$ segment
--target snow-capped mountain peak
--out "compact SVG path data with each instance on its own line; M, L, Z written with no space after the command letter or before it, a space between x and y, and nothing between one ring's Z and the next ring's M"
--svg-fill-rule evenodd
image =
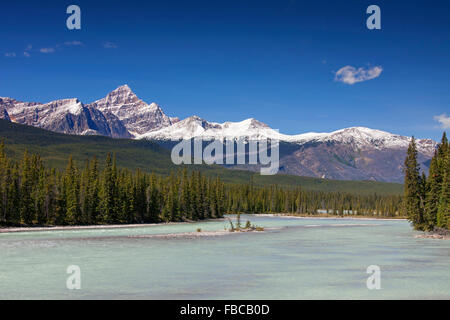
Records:
M0 117L18 123L30 125L54 131L73 134L99 134L117 138L127 138L167 127L178 121L178 118L171 118L165 115L161 107L155 103L148 104L137 97L128 85L123 85L108 93L105 97L85 106L76 98L55 100L48 103L26 102L21 102L11 98L0 98Z
M117 88L111 92L103 99L100 99L110 104L118 105L123 104L134 103L138 101L139 99L135 93L133 92L129 86L125 84Z
M277 131L272 129L265 124L252 118L237 122L227 122L221 123L209 122L202 118L197 116L191 116L168 127L136 137L138 138L167 140L172 140L191 139L196 137L200 137L204 140L222 139L245 139L249 140L274 139L279 139L280 135Z
M171 119L167 116L164 113L160 106L154 102L149 105L145 102L137 97L137 95L132 91L128 85L122 85L108 94L105 98L100 99L89 105L99 110L104 113L109 113L114 115L120 120L130 133L137 136L172 125Z
M360 149L369 148L383 149L384 148L407 148L411 140L411 137L403 136L365 127L351 127L328 133L308 133L291 136L285 141L294 142L299 142L301 143L314 141L319 142L334 142L348 144ZM430 139L418 139L417 144L418 150L423 153L432 156L437 143Z
M147 107L147 104L138 98L134 92L130 89L128 85L124 85L117 88L109 93L105 97L94 102L92 105L96 104L95 105L100 111L106 110L114 114L125 113L129 107L135 107L136 109L143 108Z
M194 115L178 122L168 127L141 135L136 137L136 138L140 139L145 138L150 139L173 140L191 139L191 138L203 136L205 133L214 128L219 129L221 125L214 123L210 123L203 119L198 116Z
M150 110L154 110L155 111L159 109L161 110L161 107L156 103L153 102L148 106Z
M280 146L282 172L290 174L321 177L337 179L358 179L401 182L403 178L402 168L407 147L412 138L364 127L351 127L327 133L310 132L294 135L281 134L264 123L252 118L237 122L228 121L223 123L210 122L198 116L192 116L183 120L166 116L161 107L155 102L148 104L139 98L128 85L123 85L108 93L105 97L87 105L75 98L56 100L45 104L36 102L21 102L11 98L0 98L0 119L33 126L62 133L84 135L101 135L117 138L129 138L176 141L198 137L207 140L239 139L252 140L274 139L283 142ZM429 138L416 141L419 154L419 161L426 167L426 162L433 156L437 143Z
M239 122L226 122L222 124L224 129L225 128L231 128L237 126L238 126L243 129L245 128L249 130L256 129L265 129L270 128L268 125L253 118L250 118Z
M171 126L137 136L138 139L172 140L191 139L196 137L200 137L205 140L220 139L246 139L250 140L273 139L290 143L303 144L313 142L324 142L344 144L353 146L356 149L399 149L407 148L411 138L379 130L362 127L352 127L343 129L328 133L319 133L311 132L295 135L289 135L281 134L264 123L252 118L237 122L229 122L219 123L209 122L197 116L191 116ZM436 144L433 140L426 139L417 141L418 150L422 153L432 157Z
M83 104L76 98L73 98L69 99L65 99L53 101L47 104L50 108L58 114L64 114L68 113L70 114L77 115L81 113L83 109Z

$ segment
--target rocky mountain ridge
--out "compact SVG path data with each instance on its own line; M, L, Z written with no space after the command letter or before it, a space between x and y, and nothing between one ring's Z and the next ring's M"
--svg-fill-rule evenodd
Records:
M106 97L89 104L84 104L76 98L55 100L47 103L29 102L23 102L10 98L0 98L0 118L9 120L17 123L29 125L61 133L81 135L102 135L114 138L132 138L136 135L147 133L168 126L178 121L178 119L166 116L160 107L155 102L149 105L138 98L131 90L128 85L123 85L111 92Z
M313 132L294 135L286 135L253 118L237 122L226 122L222 123L210 122L197 116L191 116L181 121L177 118L167 116L159 105L153 102L148 104L137 97L127 84L114 90L101 99L86 105L75 98L58 100L47 103L23 102L10 98L0 98L0 119L28 125L62 133L80 135L100 135L116 138L148 139L164 142L174 142L184 139L200 138L204 140L221 139L242 139L249 140L276 139L280 141L280 173L345 180L372 180L392 182L402 182L403 176L402 168L406 150L411 138L365 127L351 127L328 133L317 133ZM428 139L417 139L417 143L421 168L425 171L437 145L435 141ZM255 170L257 168L242 166L233 166L238 169Z

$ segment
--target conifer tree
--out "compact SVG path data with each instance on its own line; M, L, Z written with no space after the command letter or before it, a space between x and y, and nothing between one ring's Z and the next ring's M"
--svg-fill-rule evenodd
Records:
M190 184L187 173L187 169L185 168L184 167L182 174L182 180L180 206L182 219L184 219L188 217L191 218L193 214L192 215L191 195Z
M421 183L419 173L419 166L417 160L417 150L415 141L414 136L409 145L407 152L407 156L405 160L405 171L404 194L404 208L406 215L416 229L421 230L424 228L423 214L421 204L421 194L422 192L421 187Z
M33 195L35 203L35 213L36 215L35 220L38 225L44 225L47 221L46 211L45 207L46 201L46 194L47 190L46 188L48 177L47 179L47 174L44 168L40 165L39 172L38 183L34 190Z
M3 139L0 143L0 223L5 224L8 220L8 186L10 178L11 173L10 173L8 160L6 156L4 143Z
M432 230L437 222L437 214L439 201L441 194L441 188L442 180L441 173L439 169L437 158L438 153L436 152L430 163L429 174L427 182L426 204L424 213L425 227L426 230Z
M80 223L80 215L79 198L78 200L79 192L78 173L75 167L72 156L70 156L66 170L63 178L64 182L65 189L66 209L65 220L66 224L73 225Z
M7 218L9 223L16 225L21 223L21 215L18 209L22 207L22 202L23 198L21 198L20 189L20 169L18 163L12 165L11 171L11 175L10 184L8 190L7 213Z
M100 211L99 213L100 206L99 189L100 185L99 176L98 165L98 161L96 157L91 160L89 168L88 199L89 199L87 217L89 224L96 224L101 220Z
M450 149L447 144L445 149L446 153L444 159L442 160L443 166L443 178L441 192L440 196L439 201L437 216L437 226L441 228L445 228L450 229Z
M99 222L106 224L114 222L114 191L115 185L113 169L112 161L110 153L109 155L108 153L105 164L105 168L103 169L102 174L100 181L100 193L99 191L100 198L99 205L100 217Z
M44 210L45 222L47 224L54 225L56 222L56 209L57 211L56 200L57 188L55 178L56 180L56 171L53 169L47 173L45 184L45 189L44 193L45 193L44 205L43 210Z
M21 220L24 224L30 225L33 223L34 211L34 204L31 196L33 191L33 174L32 161L27 151L26 150L21 164L20 191L20 202L21 204L19 209Z
M80 223L83 224L89 224L90 220L89 214L90 208L90 191L89 193L90 185L89 173L90 169L89 166L89 162L90 161L86 160L85 166L81 173L79 193Z
M150 183L147 189L147 205L149 216L149 222L159 222L160 202L159 192L158 189L157 184L157 180L155 174L152 174L150 178Z

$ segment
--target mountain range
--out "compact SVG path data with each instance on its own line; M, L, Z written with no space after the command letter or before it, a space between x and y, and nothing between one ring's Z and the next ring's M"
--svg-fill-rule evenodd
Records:
M390 182L402 182L403 178L402 168L407 148L411 138L365 127L352 127L328 133L306 133L295 135L282 134L256 119L249 119L239 122L228 122L220 123L210 122L197 116L192 116L181 121L177 117L168 117L157 103L148 104L137 97L128 86L124 85L111 92L105 97L89 104L84 104L76 98L58 100L47 103L23 102L10 98L0 98L0 118L14 122L61 133L77 135L100 135L115 138L126 138L154 140L165 146L171 146L176 141L201 137L206 140L230 138L234 139L243 138L248 140L275 139L280 140L280 172L294 175L343 180L370 180ZM428 139L418 139L417 146L422 170L427 171L430 160L437 145L435 141ZM259 168L239 165L231 168L249 170L257 170Z

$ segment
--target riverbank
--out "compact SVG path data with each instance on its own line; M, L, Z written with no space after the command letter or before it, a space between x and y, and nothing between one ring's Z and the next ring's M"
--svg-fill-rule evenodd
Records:
M399 221L407 221L407 218L397 217L378 217L356 216L341 216L325 215L323 214L315 216L302 214L292 214L270 214L268 215L275 217L295 218L304 219L312 219L310 218L319 219L339 219L362 220L367 220L390 221L394 220ZM431 232L427 232L414 236L415 238L428 239L450 240L450 230L441 229ZM268 214L260 214L259 216L267 216Z
M235 234L250 233L261 233L265 231L262 227L257 229L243 229L232 231L228 230L206 231L187 232L181 233L157 234L147 235L129 236L129 238L141 239L145 238L162 239L174 239L178 238L187 239L193 239L203 237L213 237L231 235ZM267 230L275 230L279 228L271 228Z
M217 219L210 219L199 221L190 221L176 222L162 223L140 224L134 224L112 225L100 225L78 226L53 226L31 227L6 227L0 228L0 234L5 233L35 232L44 231L54 231L87 230L110 229L116 229L139 228L156 226L167 225L174 225L194 223L199 222L216 221L225 220L222 218Z
M367 216L357 215L347 216L349 215L344 216L325 214L312 215L304 214L281 213L276 214L256 214L256 216L264 216L283 217L298 218L321 219L348 219L353 220L351 219L358 220L384 220L389 221L393 220L406 221L408 220L404 217L389 217Z
M187 221L185 222L157 223L149 224L116 225L106 225L84 226L69 226L47 227L32 227L6 228L0 229L0 233L19 233L45 231L59 231L82 230L91 230L114 229L122 229L139 228L159 226L178 225L183 224L196 223L194 222ZM130 238L153 238L160 239L183 238L188 238L211 237L235 234L257 232L264 232L265 228L255 227L250 228L245 228L230 230L229 229L213 231L204 231L200 229L196 231L179 233L158 234L127 236ZM225 220L222 218L220 219L215 219L203 220L200 222L217 221ZM278 228L270 228L272 230Z
M426 239L433 239L446 240L450 240L450 236L441 235L437 234L422 234L420 235L416 235L415 238Z
M418 235L415 236L415 238L437 239L448 240L450 240L450 230L442 229L437 229L431 232L426 232L422 234Z
M5 233L36 232L43 231L55 231L78 230L87 230L110 229L142 228L145 227L165 225L173 225L195 223L209 221L225 220L225 218L221 218L217 219L210 219L199 221L190 221L176 222L162 223L140 224L105 225L72 226L50 226L28 227L0 227L0 234ZM356 216L342 216L322 214L315 215L284 213L280 213L276 214L253 214L253 216L270 217L302 218L309 219L344 219L367 220L406 220L405 218L399 217L377 217L375 216L371 217L354 215Z

